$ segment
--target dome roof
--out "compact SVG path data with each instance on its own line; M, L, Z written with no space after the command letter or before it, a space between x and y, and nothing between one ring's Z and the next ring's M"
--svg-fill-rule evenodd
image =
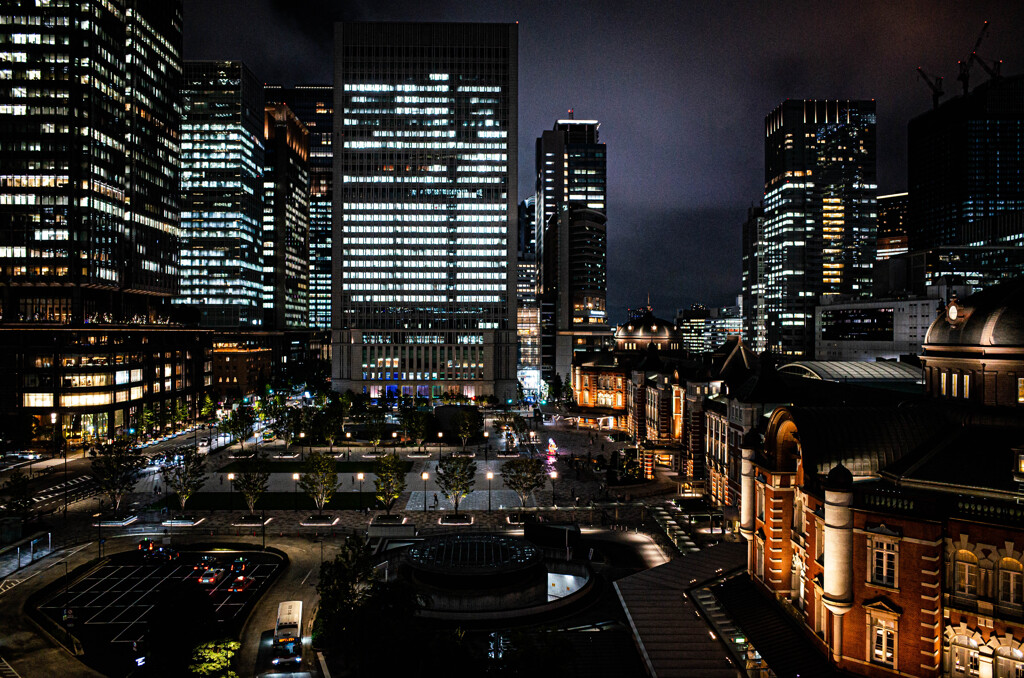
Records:
M614 335L616 341L645 341L677 339L680 334L673 322L668 321L655 317L649 308L641 315L630 319L625 323L616 328Z
M825 482L826 487L835 490L844 490L852 488L853 482L853 475L846 467L839 463L828 472Z
M925 339L925 347L960 346L1001 346L1005 347L1024 346L1024 276L992 286L963 299L950 301L945 313L932 322Z

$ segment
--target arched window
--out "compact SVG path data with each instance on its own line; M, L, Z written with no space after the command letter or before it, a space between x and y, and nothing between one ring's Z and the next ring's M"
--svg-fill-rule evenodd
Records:
M955 636L950 645L950 674L957 678L978 676L980 662L977 642L965 636Z
M1024 678L1024 653L1015 648L1007 647L1000 647L995 650L995 678Z
M1019 561L1011 558L1002 558L999 563L998 601L1003 604L1016 605L1022 605L1022 573L1024 569Z
M959 550L956 555L955 561L954 584L954 589L957 594L963 595L976 596L978 593L978 559L974 554L966 550Z

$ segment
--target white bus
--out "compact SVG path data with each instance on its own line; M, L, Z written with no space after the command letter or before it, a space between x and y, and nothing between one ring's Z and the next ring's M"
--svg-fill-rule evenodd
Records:
M279 604L273 643L273 657L272 662L275 666L292 662L301 664L302 639L301 635L302 621L302 601L287 601Z

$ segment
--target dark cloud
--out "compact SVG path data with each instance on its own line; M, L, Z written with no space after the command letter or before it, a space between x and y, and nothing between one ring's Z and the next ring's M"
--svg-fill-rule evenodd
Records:
M763 118L785 98L875 98L878 112L878 174L881 193L905 189L907 121L930 107L930 91L916 76L916 66L945 77L947 92L957 92L956 61L968 54L985 19L992 21L980 54L1005 60L1004 73L1024 73L1023 3L865 0L761 2L623 2L616 0L511 2L450 0L185 0L186 58L242 58L264 81L288 84L331 81L333 22L338 20L395 21L518 21L520 45L519 198L533 190L533 140L568 109L602 122L601 134L609 149L609 300L613 311L642 302L648 285L659 308L669 310L697 301L721 304L739 290L739 231L747 205L758 200L763 189Z

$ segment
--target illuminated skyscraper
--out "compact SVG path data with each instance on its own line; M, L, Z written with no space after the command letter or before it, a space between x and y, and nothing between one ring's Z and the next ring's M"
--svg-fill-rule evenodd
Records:
M909 202L908 192L879 196L878 197L877 259L882 260L908 252L907 217Z
M263 87L242 62L198 62L186 62L183 90L182 153L182 227L184 238L181 255L181 289L175 304L189 305L198 310L202 326L217 328L252 328L262 326L263 313L262 302L263 278L262 247L263 237L264 105Z
M538 291L541 307L541 358L543 379L550 382L557 373L563 380L568 379L573 352L596 348L612 337L606 318L606 261L607 255L606 216L607 170L606 145L599 141L599 121L569 119L557 120L552 130L544 131L536 144L536 229L539 275Z
M308 132L306 127L284 103L266 105L265 113L266 169L264 180L264 212L262 232L264 327L275 330L307 329L309 324L309 201Z
M524 389L524 396L540 396L540 307L537 292L539 271L536 246L535 223L536 197L531 196L519 204L518 223L517 289L516 301L517 305L518 362L517 377Z
M265 86L267 102L285 103L308 129L310 186L309 223L309 328L321 330L329 329L331 321L332 241L333 149L332 143L333 125L333 87L326 85L301 85L291 88Z
M452 392L468 396L495 394L499 399L515 398L516 339L515 324L515 262L518 57L516 24L439 24L343 23L336 25L334 203L333 387L366 392L373 397L415 396L430 399Z
M761 234L761 285L764 302L754 323L754 338L763 331L767 349L781 356L812 356L814 348L814 308L821 296L840 294L868 297L872 286L872 269L876 254L877 194L875 138L875 101L787 100L768 115L765 122L765 173L764 218Z
M139 321L166 315L165 301L177 291L179 216L178 178L181 57L181 3L170 0L159 2L85 0L73 3L7 3L0 19L4 50L0 71L0 158L4 173L0 187L0 319L36 321L65 323Z

